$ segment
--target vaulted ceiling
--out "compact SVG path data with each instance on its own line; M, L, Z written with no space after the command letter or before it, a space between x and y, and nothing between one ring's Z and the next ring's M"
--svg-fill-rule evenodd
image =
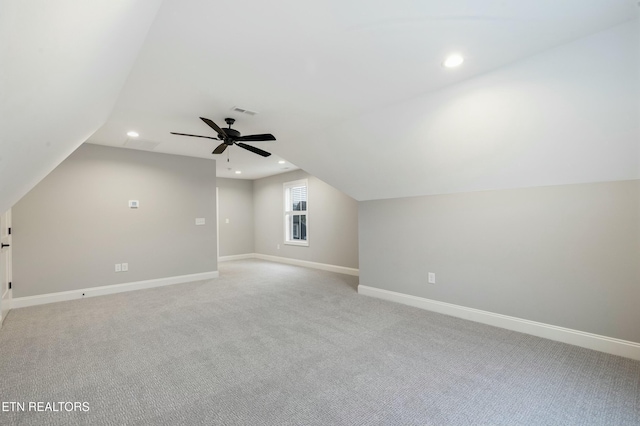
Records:
M214 135L197 117L206 116L223 125L224 117L234 117L242 134L272 132L279 140L256 145L276 154L266 160L235 147L217 163L219 177L242 167L249 178L275 173L295 164L358 199L367 199L639 177L639 156L638 5L629 0L498 0L480 3L464 0L369 2L356 0L272 1L241 0L227 1L183 0L111 2L42 1L2 1L2 60L10 66L2 71L2 151L0 161L0 209L5 210L83 141L123 147L127 142L126 132L135 129L156 151L209 158L216 141L174 136L169 131ZM465 56L463 67L453 70L441 67L442 60L453 51ZM259 112L254 116L232 112L234 105ZM274 159L288 160L283 167Z
M30 1L0 0L0 212L7 210L106 122L120 93L161 2L157 0L123 2L107 0L78 1L70 0L36 0Z

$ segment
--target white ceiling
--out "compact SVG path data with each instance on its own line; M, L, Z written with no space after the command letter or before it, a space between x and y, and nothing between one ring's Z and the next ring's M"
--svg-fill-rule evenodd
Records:
M365 199L489 188L501 185L472 185L476 178L491 176L490 168L468 176L468 181L449 181L459 163L451 161L427 165L430 173L414 172L425 167L423 157L414 153L438 151L438 145L429 140L427 124L438 118L439 109L431 103L452 99L437 94L479 81L501 69L509 69L542 52L635 18L639 9L633 0L441 0L369 2L360 0L256 1L164 0L158 11L145 1L125 2L138 11L108 25L95 25L108 2L56 2L56 7L74 3L93 10L80 25L44 2L20 2L25 15L13 18L11 33L2 39L45 39L66 33L87 45L57 56L38 64L37 43L20 55L14 69L43 74L53 85L64 79L64 92L40 91L52 114L42 116L48 124L61 122L59 131L72 141L49 156L58 162L76 146L77 134L95 131L88 142L123 147L128 130L137 130L144 141L160 143L153 151L210 158L217 141L169 135L170 131L208 135L214 135L197 117L209 117L222 126L225 116L238 119L234 127L244 134L273 133L279 140L255 145L275 154L265 159L236 147L230 150L230 162L218 161L218 176L237 177L232 172L240 168L245 179L283 171L275 159L287 159L286 167L301 167L356 198ZM37 151L47 129L43 125L38 134L28 138L12 136L10 143L23 143L23 151ZM451 71L440 66L445 56L456 50L466 57L463 67ZM112 103L118 96L108 120L86 122L85 115ZM18 104L16 114L21 123L34 114L30 106L7 102L7 110ZM518 185L544 182L543 171L533 163L528 171L541 179L519 179ZM76 97L84 109L56 109L57 102ZM16 100L32 83L21 78L10 90ZM48 166L32 161L24 172L39 177ZM129 58L155 16L135 62ZM255 117L229 111L234 105L259 112ZM463 127L453 109L446 128ZM130 71L122 90L113 84L124 70ZM92 42L119 47L122 56L108 52ZM534 116L539 120L555 121L536 110ZM86 78L81 72L93 72L95 77L91 85ZM440 127L440 140L446 142L450 135ZM503 184L512 178L508 173L499 178ZM21 156L16 168L30 162ZM533 65L542 73L550 71L542 65ZM131 28L132 19L138 19L139 28ZM615 77L615 69L604 74ZM61 69L62 74L46 72Z
M110 118L88 142L122 146L127 130L136 129L144 139L161 143L154 151L212 158L211 152L218 142L170 135L170 131L208 135L215 134L197 118L204 115L223 126L225 116L238 119L235 127L244 134L269 132L277 136L278 142L254 144L320 175L333 173L330 158L321 166L307 155L294 155L298 150L313 152L331 139L333 150L330 157L342 155L343 134L329 130L360 115L467 79L632 18L637 8L632 1L593 0L477 1L460 0L375 2L352 0L323 0L311 1L277 0L266 2L251 0L217 1L195 0L189 1L165 0ZM218 161L219 176L229 176L228 168L242 169L245 179L281 172L277 163L235 147L231 150L231 162ZM456 70L445 69L440 65L447 53L459 51L467 58L464 66ZM388 149L388 140L377 140L373 129L365 134L372 149ZM381 118L376 127L396 128L404 124L402 120L392 121ZM230 112L234 105L260 112L254 117Z
M314 149L325 139L322 135L312 139L294 155L299 164L310 164L308 171L359 200L363 200L606 181L640 179L640 25L636 20L549 50L513 64L422 96L363 114L332 129L339 137L324 144L330 151ZM386 121L401 122L396 126L379 128L378 124ZM327 173L322 164L332 163L332 173Z

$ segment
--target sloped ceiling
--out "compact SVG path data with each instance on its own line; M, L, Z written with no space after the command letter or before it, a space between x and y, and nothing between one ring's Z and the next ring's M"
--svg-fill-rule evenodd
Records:
M361 0L261 1L164 0L108 119L104 121L130 66L153 14L153 7L136 3L86 2L86 15L100 16L131 7L108 27L84 24L78 29L56 11L62 2L46 7L56 20L27 16L23 19L3 17L19 35L25 34L28 53L12 52L20 61L11 71L21 84L3 110L11 113L11 149L0 178L20 172L18 195L50 170L85 137L92 143L124 147L127 130L136 129L144 140L158 144L154 151L210 158L215 142L172 136L169 131L209 135L199 116L210 117L222 125L224 117L233 117L243 134L271 132L279 139L260 146L306 170L360 200L511 187L629 178L637 164L637 128L628 117L638 117L637 34L637 2L626 0L500 0L476 3L463 0L371 2ZM37 63L39 43L70 33L83 36L69 66L58 42L58 55ZM19 73L24 68L45 83L61 67L71 74L60 84L25 103L20 97L34 85ZM444 56L456 50L467 58L462 68L448 71L441 66ZM25 138L17 132L35 117L50 119ZM266 160L235 148L229 160L237 163ZM235 105L260 112L255 116L238 115L229 110ZM48 135L57 130L66 136L54 140ZM629 164L629 151L635 149L635 164Z
M637 20L610 29L546 51L505 67L416 98L366 113L318 134L304 146L291 144L289 157L308 166L307 170L359 200L363 200L526 187L622 180L640 179L640 26Z
M99 128L107 119L131 69L150 26L160 5L160 0L119 1L107 0L76 1L66 0L1 0L0 8L0 213L9 208Z
M556 166L584 155L590 159L580 170L588 170L598 149L580 154L576 149L584 142L589 143L595 134L590 127L576 128L583 120L595 127L596 110L556 128L563 116L580 114L572 109L573 102L583 102L578 83L588 84L611 78L630 85L629 72L623 70L622 81L616 73L621 67L579 54L573 60L554 57L539 59L530 71L516 71L522 75L500 74L493 79L486 74L517 66L523 60L633 19L639 10L635 2L624 0L556 0L470 2L466 0L373 2L356 0L274 1L237 0L231 1L165 0L134 68L108 122L88 142L122 147L129 129L137 130L142 138L160 143L154 151L212 158L213 141L169 135L171 131L207 135L214 133L197 118L202 115L222 124L227 116L238 119L235 127L245 133L274 133L279 140L259 145L324 180L359 200L365 199L496 188L505 186L562 183L600 178L602 174L576 173L563 178ZM218 162L218 176L234 177L220 167L249 167L251 159L262 164L271 161L234 148ZM572 97L559 102L530 85L562 85L564 80L577 83L568 89ZM467 57L463 67L451 71L440 66L445 56L455 50ZM630 104L621 102L599 120L605 122ZM254 117L232 113L233 105L260 112ZM532 148L535 155L521 168L519 154ZM619 41L628 52L629 41L609 40L614 51ZM608 103L607 84L596 88ZM580 78L584 68L593 69L589 78ZM608 56L606 45L594 54ZM584 141L577 140L585 134L591 137ZM504 142L516 138L516 145Z

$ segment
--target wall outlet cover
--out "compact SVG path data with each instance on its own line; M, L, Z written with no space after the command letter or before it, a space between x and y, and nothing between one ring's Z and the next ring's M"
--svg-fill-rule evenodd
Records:
M121 266L122 271L125 272L123 271L128 271L128 263L122 263Z
M429 272L428 275L428 283L431 284L435 284L436 282L436 280L435 273Z
M115 272L121 272L122 270L122 265L120 264L115 264Z
M205 225L206 221L205 218L196 218L195 221L195 225L202 226L200 225Z

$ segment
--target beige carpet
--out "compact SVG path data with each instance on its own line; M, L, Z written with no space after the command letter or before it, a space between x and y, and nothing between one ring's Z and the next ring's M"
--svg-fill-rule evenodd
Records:
M640 425L640 362L584 349L358 295L355 277L254 260L221 263L219 279L15 310L10 313L0 333L0 402L87 402L90 411L0 412L0 425L73 424L137 424L361 425L393 424L444 425L487 424L518 425Z

